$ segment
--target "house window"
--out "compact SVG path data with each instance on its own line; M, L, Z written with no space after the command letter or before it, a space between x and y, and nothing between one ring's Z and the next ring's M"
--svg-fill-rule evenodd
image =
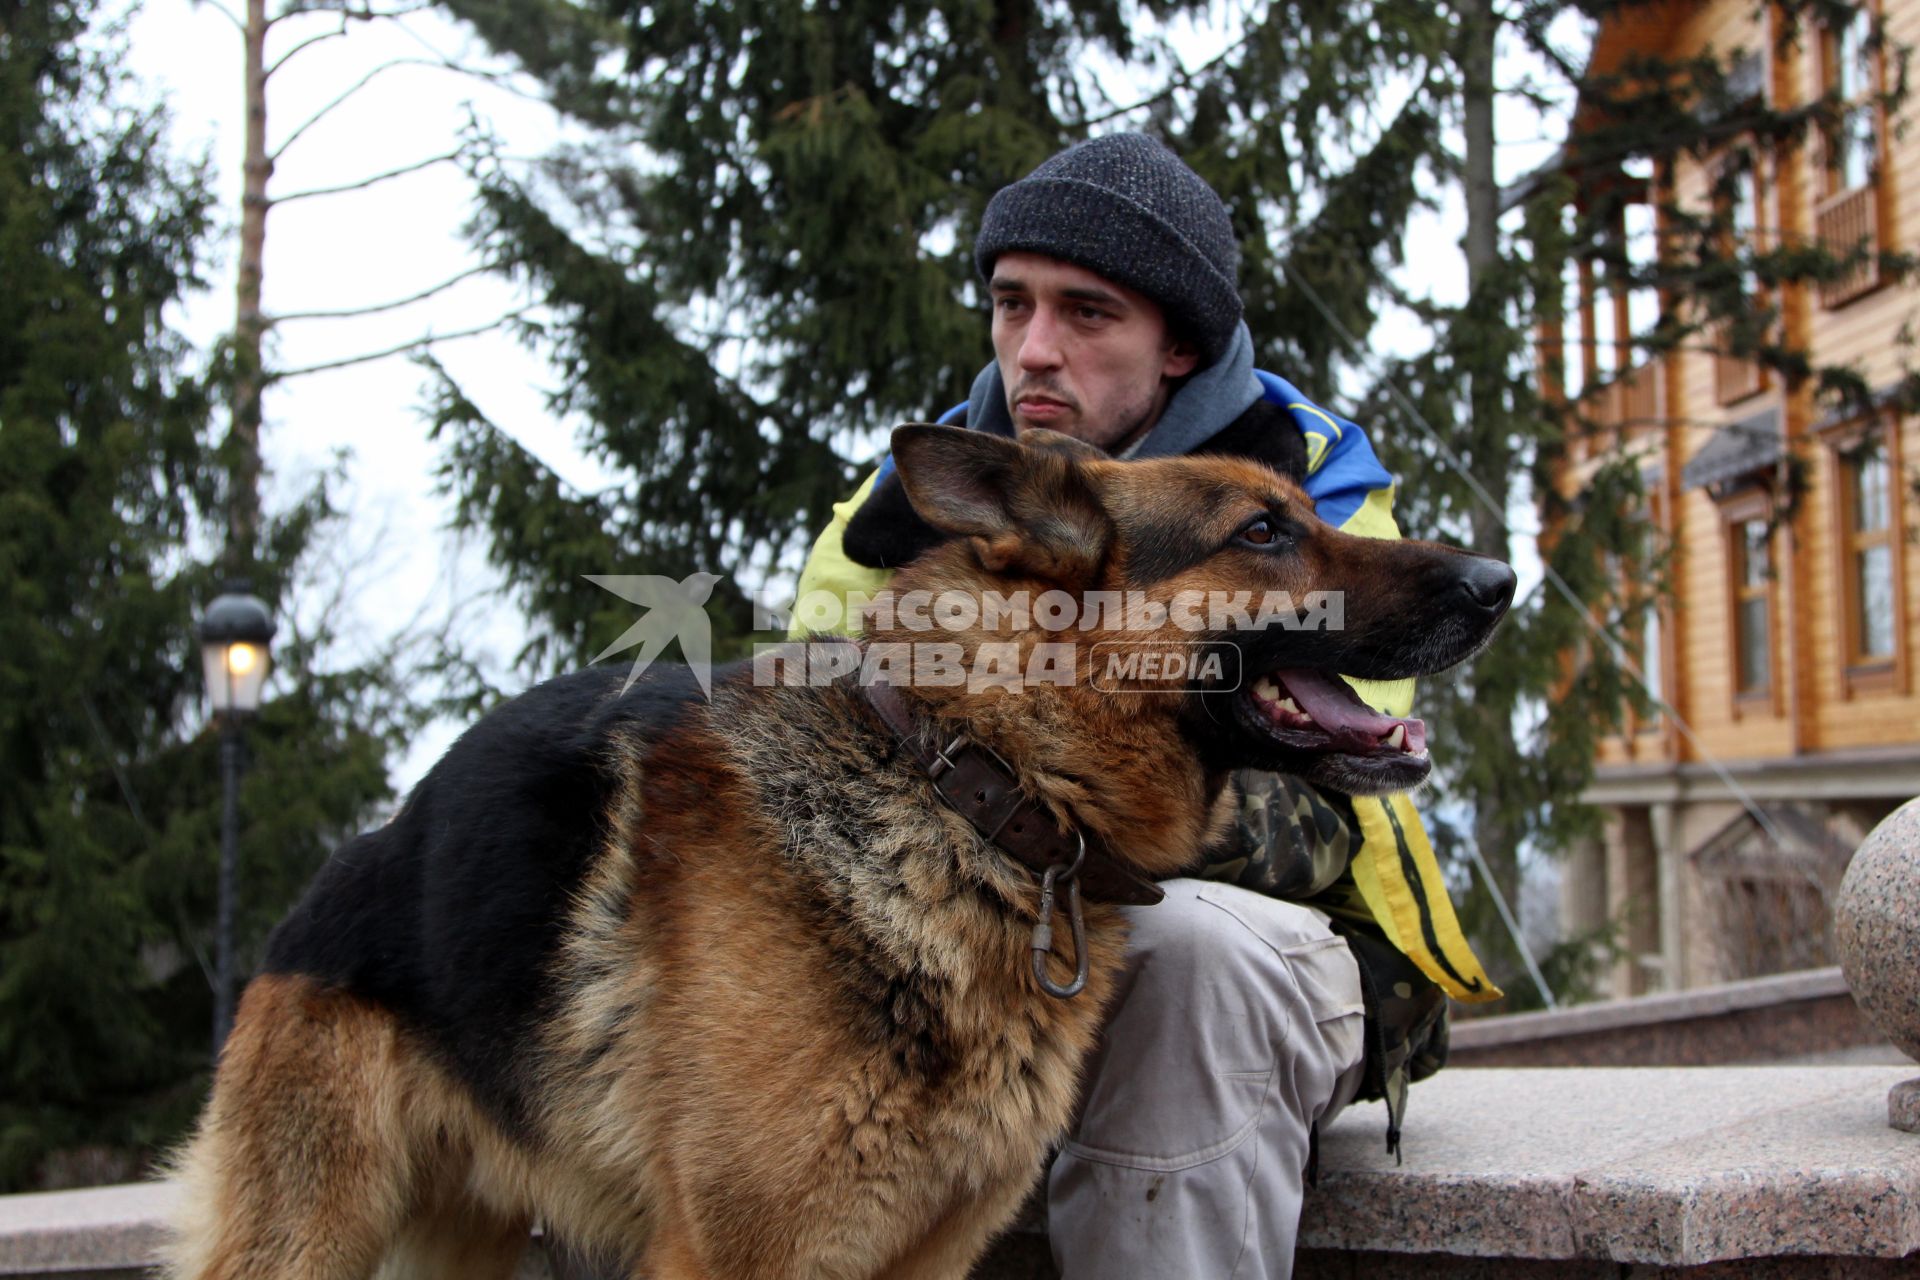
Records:
M1665 688L1661 592L1662 562L1664 554L1663 481L1658 470L1642 474L1647 499L1636 518L1638 550L1623 559L1619 579L1624 598L1636 607L1629 613L1634 622L1626 630L1649 707L1645 714L1631 713L1628 720L1637 734L1659 733L1665 726L1664 710Z
M1841 455L1841 477L1850 663L1854 665L1873 665L1891 661L1895 654L1896 616L1894 550L1892 537L1893 477L1883 438L1877 433Z
M1747 317L1761 315L1767 301L1751 262L1765 247L1761 225L1760 171L1756 159L1743 149L1724 159L1715 189L1719 224L1724 228L1720 251L1727 259L1741 263L1739 290ZM1766 388L1765 371L1757 360L1734 353L1736 329L1741 325L1741 317L1717 323L1710 339L1715 349L1715 391L1718 404L1731 405ZM1744 335L1747 345L1761 338L1760 334Z
M1740 695L1765 695L1771 688L1772 659L1770 625L1771 621L1772 579L1767 522L1759 517L1735 521L1730 527L1734 608L1735 691Z
M1730 176L1732 189L1728 195L1727 219L1730 239L1729 252L1748 262L1759 249L1759 221L1758 174L1752 159L1743 157L1736 172ZM1741 291L1746 297L1753 298L1760 292L1757 278L1750 266L1742 272Z
M1870 4L1865 0L1841 22L1824 28L1821 38L1821 68L1824 91L1836 101L1840 114L1825 140L1825 194L1815 207L1816 238L1825 251L1850 263L1844 272L1819 284L1823 306L1839 307L1883 284L1878 255L1888 248L1880 234L1883 218L1876 181L1880 164L1879 44Z
M1650 602L1646 607L1640 630L1640 644L1639 665L1642 672L1649 701L1654 704L1653 717L1642 728L1650 730L1660 728L1661 704L1665 697L1663 685L1663 642L1660 612L1657 602Z
M1878 167L1878 134L1876 113L1875 58L1872 38L1872 15L1867 3L1862 3L1842 25L1827 28L1823 42L1827 88L1840 103L1842 113L1828 153L1828 190L1831 195L1872 184Z

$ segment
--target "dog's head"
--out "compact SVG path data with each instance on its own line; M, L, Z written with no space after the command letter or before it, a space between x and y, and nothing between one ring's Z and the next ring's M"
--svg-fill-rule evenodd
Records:
M922 516L954 539L901 574L895 585L933 592L1065 593L1025 622L1012 610L967 638L970 655L989 640L1072 646L1077 694L1126 706L1130 715L1169 719L1203 764L1216 769L1250 766L1292 773L1352 795L1406 790L1424 780L1430 768L1423 723L1386 716L1364 704L1340 675L1386 680L1437 673L1479 652L1511 602L1515 575L1499 561L1430 543L1371 539L1341 533L1320 520L1300 485L1254 462L1218 456L1120 462L1069 438L1033 431L1018 441L946 427L906 426L893 433L893 454L908 495ZM1078 602L1063 627L1061 599Z

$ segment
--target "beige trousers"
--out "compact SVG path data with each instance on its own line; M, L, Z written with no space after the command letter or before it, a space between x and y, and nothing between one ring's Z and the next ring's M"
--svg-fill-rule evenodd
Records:
M1224 884L1177 879L1163 884L1167 897L1154 907L1128 908L1133 927L1129 962L1101 1048L1090 1067L1082 1113L1048 1175L1048 1226L1052 1252L1065 1280L1284 1280L1291 1276L1312 1126L1328 1123L1360 1087L1365 1021L1359 976L1350 952L1317 911Z

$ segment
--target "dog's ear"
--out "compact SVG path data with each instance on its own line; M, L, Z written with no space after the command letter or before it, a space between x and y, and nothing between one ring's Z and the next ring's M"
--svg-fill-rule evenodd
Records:
M1016 567L1048 577L1074 576L1099 561L1110 535L1110 523L1081 463L1107 456L1095 448L1050 432L1033 444L960 428L914 424L894 429L891 451L908 498L923 518L945 533L969 538L982 565L994 572Z
M1105 450L1071 436L1045 429L1031 429L1019 436L1019 442L1022 446L1085 461L1110 460L1110 456Z

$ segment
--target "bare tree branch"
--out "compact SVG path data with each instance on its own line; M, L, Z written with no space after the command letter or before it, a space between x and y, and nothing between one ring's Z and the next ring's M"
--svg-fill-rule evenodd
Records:
M547 98L520 88L512 83L515 72L491 71L463 66L455 62L418 32L402 24L398 29L430 55L435 65L478 79L514 96L543 105L551 105Z
M1190 70L1180 69L1163 88L1131 104L1115 107L1107 111L1066 123L1067 127L1074 129L1085 128L1104 123L1163 101L1179 90L1188 86L1240 50L1250 36L1250 31L1197 68Z
M391 301L355 308L336 310L321 310L274 315L270 320L274 324L297 320L332 318L353 318L398 309L429 298L469 278L492 270L491 265L483 264L471 268L418 293Z
M264 76L270 80L274 74L297 54L315 44L344 36L349 32L344 16L338 29L321 33L303 40L283 54L265 69Z
M463 66L443 57L423 58L412 57L394 59L374 68L296 127L272 152L270 159L277 162L300 136L384 72L400 67L419 66L448 71L478 79L511 94L530 101L545 103L546 99L511 85L509 73L487 71Z
M438 155L404 166L382 172L354 182L330 187L310 189L272 198L270 203L275 206L301 199L361 190L386 180L418 171L457 159L458 151Z
M401 66L418 64L424 61L420 59L397 59L382 64L374 68L300 124L271 154L269 160L277 162L302 134L353 96L381 74Z
M226 18L236 29L244 34L246 28L244 22L239 18L219 0L195 0L195 3L203 3L216 11Z
M526 314L535 308L530 305L504 314L492 321L472 328L439 335L429 335L402 343L389 348L295 369L276 372L271 375L271 381L277 382L314 373L366 363L444 342L480 335L496 329Z
M344 20L371 21L386 18L396 18L424 11L432 7L429 3L414 4L387 11L374 11L370 5L359 9L353 8L350 3L293 5L267 20L269 26L291 19L318 14L337 14Z

